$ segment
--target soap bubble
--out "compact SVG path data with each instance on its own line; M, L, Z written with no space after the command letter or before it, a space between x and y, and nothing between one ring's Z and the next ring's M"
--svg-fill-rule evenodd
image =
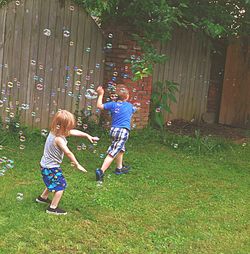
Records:
M19 201L22 201L24 197L23 193L17 193L16 199Z
M49 37L51 34L51 30L46 28L46 29L43 30L44 35Z
M77 69L76 74L78 75L82 75L83 71L82 69Z
M98 95L97 92L93 89L87 89L85 93L85 97L88 99L93 100L91 99L96 99Z
M173 123L169 120L168 122L167 120L167 126L171 126L172 124Z
M36 89L40 91L44 90L43 89L43 85L39 83L39 84L36 85Z
M47 137L48 133L48 130L46 129L42 129L41 131L41 135L45 137Z
M19 148L20 150L24 150L25 149L25 145L20 145Z
M18 6L21 4L20 0L16 0L15 4Z
M22 143L23 142L26 140L26 137L22 135L19 137L19 139Z
M8 87L11 88L13 87L13 82L8 81L10 82L8 82Z
M68 37L70 36L70 31L68 30L64 30L63 32L63 36L67 38Z
M107 43L106 47L108 48L106 49L112 49L113 45L112 47L112 43Z

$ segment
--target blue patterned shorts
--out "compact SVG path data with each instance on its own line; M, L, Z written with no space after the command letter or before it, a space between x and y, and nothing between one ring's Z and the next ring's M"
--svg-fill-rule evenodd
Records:
M66 180L65 179L62 173L62 169L57 167L55 168L42 168L41 166L41 172L43 179L44 182L49 191L53 192L58 191L64 190L67 186Z
M108 149L107 153L111 156L114 157L116 157L117 154L122 151L123 152L125 152L125 144L129 137L129 130L125 128L120 128L112 127L110 131L110 135L112 139L112 143Z

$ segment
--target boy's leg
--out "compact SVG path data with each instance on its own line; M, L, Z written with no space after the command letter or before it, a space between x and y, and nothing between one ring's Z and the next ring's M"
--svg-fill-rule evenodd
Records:
M122 151L118 153L115 159L116 163L116 167L119 169L121 169L123 166L123 158L124 152Z
M107 170L113 161L114 159L115 158L109 155L107 155L102 165L101 169L103 173Z
M52 200L50 207L54 209L57 208L61 198L63 194L64 190L60 190L62 191L56 191Z
M49 193L49 192L48 188L45 188L43 192L40 196L42 198L46 200L47 200Z

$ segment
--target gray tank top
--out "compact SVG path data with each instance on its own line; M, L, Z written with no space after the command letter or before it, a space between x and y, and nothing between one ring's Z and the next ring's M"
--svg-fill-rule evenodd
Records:
M40 163L41 167L45 168L49 168L60 167L60 165L62 162L64 156L64 152L58 147L55 144L55 138L57 137L50 132L46 140L45 146L44 148L44 152ZM67 141L66 138L63 137L64 140L67 145Z

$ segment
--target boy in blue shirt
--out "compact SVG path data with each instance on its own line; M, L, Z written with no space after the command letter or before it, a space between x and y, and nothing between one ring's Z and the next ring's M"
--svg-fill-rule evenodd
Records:
M103 100L104 90L100 85L97 89L98 96L97 103L97 108L101 110L106 110L110 111L112 119L112 123L110 133L112 139L112 143L106 152L108 153L103 163L101 168L96 169L96 181L103 182L104 173L109 167L115 158L116 164L116 168L115 172L117 175L121 174L128 173L128 168L123 166L123 157L125 150L125 144L128 139L131 126L131 120L132 116L136 109L131 103L127 102L129 98L129 92L125 85L117 84L115 92L117 97L117 101L113 101L102 104Z

